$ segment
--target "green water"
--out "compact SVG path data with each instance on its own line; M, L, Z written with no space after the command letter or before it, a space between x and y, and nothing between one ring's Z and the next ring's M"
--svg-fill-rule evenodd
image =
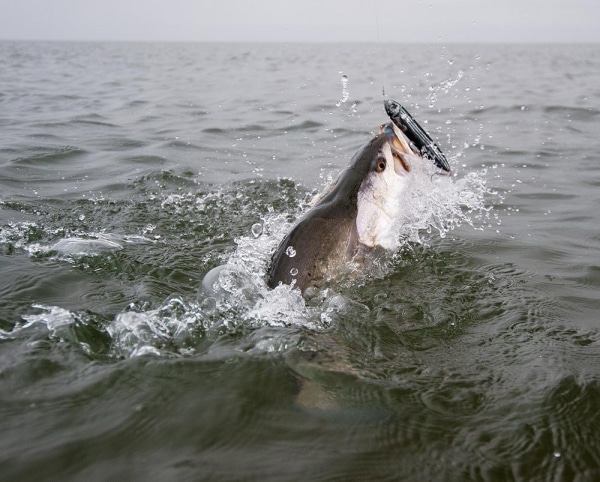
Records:
M510 47L448 46L400 48L385 59L373 55L374 46L17 43L1 42L0 51L0 463L2 480L595 480L600 474L599 366L600 236L598 213L600 170L597 141L600 50L593 46L514 46ZM267 290L264 274L271 252L312 198L386 119L380 96L381 71L386 73L388 95L406 104L449 156L456 177L423 182L410 202L410 214L398 227L398 250L385 254L371 271L329 284L306 300L288 287ZM227 266L213 291L201 288L204 275L216 266ZM342 102L341 71L347 76L348 101Z

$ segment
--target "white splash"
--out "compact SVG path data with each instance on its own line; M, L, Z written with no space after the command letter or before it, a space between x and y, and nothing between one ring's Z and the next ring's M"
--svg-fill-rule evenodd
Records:
M338 107L340 107L342 103L346 103L348 100L350 96L347 86L348 86L348 78L345 74L341 76L342 89L342 93L341 100L335 104Z
M486 176L488 172L484 169L480 171L471 172L460 178L426 173L415 175L414 180L404 200L404 207L401 218L396 220L396 236L398 247L407 242L427 243L427 234L434 232L443 238L451 231L465 224L481 231L489 223L493 208L486 201L491 196L497 196L497 193L488 187Z
M463 78L464 74L464 70L459 70L454 78L448 79L443 81L436 85L429 86L429 93L427 96L428 103L430 108L434 107L435 103L437 99L437 96L440 91L444 92L445 94L449 93L452 88Z

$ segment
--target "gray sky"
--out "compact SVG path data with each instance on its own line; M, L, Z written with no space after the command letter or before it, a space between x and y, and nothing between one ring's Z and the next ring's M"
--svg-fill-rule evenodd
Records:
M230 41L268 41L291 42L299 41L464 42L600 42L600 0L259 0L0 0L0 39L80 40Z

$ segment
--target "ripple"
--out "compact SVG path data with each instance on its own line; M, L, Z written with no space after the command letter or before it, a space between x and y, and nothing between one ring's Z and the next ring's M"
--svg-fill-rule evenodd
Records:
M92 114L79 115L72 118L71 122L75 124L87 124L92 126L109 127L118 127L116 123L110 122L109 118L101 114L91 113Z
M561 115L565 115L575 120L586 120L584 121L593 120L595 117L600 115L600 109L595 108L591 107L580 107L561 105L547 105L542 108L544 112L552 114L556 113Z
M324 124L320 122L311 120L306 120L302 122L297 124L292 124L279 129L282 130L287 131L306 130L311 130L323 127Z
M70 464L71 470L82 470L86 463L84 454L100 450L106 453L119 440L132 440L131 436L137 432L144 433L152 431L157 419L154 410L149 409L154 403L163 404L171 397L167 391L161 395L148 390L143 365L130 364L127 368L106 367L100 364L92 366L80 363L72 365L69 370L61 370L30 385L29 394L15 393L9 398L3 397L4 436L14 441L4 454L16 460L21 456L26 456L28 460L27 467L11 463L6 475L15 470L23 478L52 467L56 471L58 454L66 451L77 456ZM34 425L24 436L21 425L27 420ZM90 410L97 415L89 418ZM58 353L50 353L49 357L56 357ZM24 405L30 407L28 411L23 410ZM61 438L56 437L57 431L61 433ZM23 365L32 363L29 359ZM33 450L36 443L41 445ZM102 457L95 459L99 463Z
M582 284L582 286L594 288L600 288L600 266L596 265L588 265L585 269L585 273L581 277L576 279Z
M42 169L46 169L46 163L60 163L63 161L71 161L72 159L88 153L89 152L77 146L65 145L51 146L30 147L25 150L26 155L12 160L12 166L28 166L37 167Z
M146 142L139 139L136 139L124 137L100 136L97 141L101 143L105 146L104 149L106 151L124 151L148 146Z
M209 127L211 128L206 128L202 129L202 132L213 134L223 134L231 132L228 129L215 127Z

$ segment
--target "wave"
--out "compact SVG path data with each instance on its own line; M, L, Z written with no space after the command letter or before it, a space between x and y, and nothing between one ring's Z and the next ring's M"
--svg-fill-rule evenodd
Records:
M74 158L87 154L88 151L79 147L71 145L55 145L51 146L32 146L20 151L21 156L14 159L10 162L15 166L34 166L43 170L54 169L56 165L64 161L70 161Z

